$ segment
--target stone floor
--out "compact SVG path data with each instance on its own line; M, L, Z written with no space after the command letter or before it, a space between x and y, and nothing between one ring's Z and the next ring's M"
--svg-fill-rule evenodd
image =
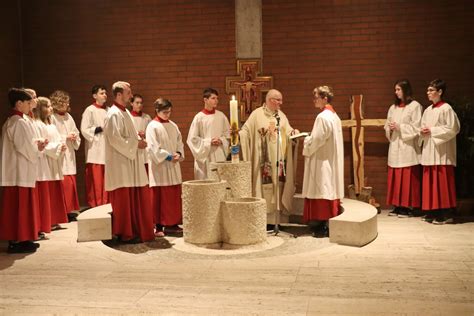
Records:
M197 252L173 245L182 244L182 240L171 237L140 245L118 245L112 242L105 244L100 242L76 243L77 231L75 223L64 225L65 229L51 233L50 240L43 241L37 253L29 255L9 255L5 253L6 243L0 243L0 314L8 315L77 314L118 315L153 314L262 315L474 315L474 280L473 221L452 225L436 226L422 222L417 218L400 219L389 217L383 212L379 216L379 234L377 240L362 248L357 248L330 244L328 240L311 238L305 227L286 227L287 230L297 234L299 238L283 237L278 245L267 250L238 253L229 248L218 255L208 252Z

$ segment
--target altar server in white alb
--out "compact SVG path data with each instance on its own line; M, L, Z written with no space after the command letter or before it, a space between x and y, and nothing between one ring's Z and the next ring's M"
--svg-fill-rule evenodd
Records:
M42 138L48 140L41 159L47 162L44 164L40 164L44 167L39 170L39 177L37 182L37 186L39 191L39 198L41 213L42 232L49 232L53 229L58 229L60 223L67 223L68 221L66 204L64 194L64 189L62 184L63 176L62 166L63 166L64 153L67 148L60 135L55 125L51 123L51 118L53 111L50 100L44 97L38 97L37 106L34 111L35 121L41 133Z
M149 125L146 130L149 176L149 183L152 193L152 209L154 213L154 222L156 226L155 236L162 238L167 231L176 232L182 231L177 225L182 223L181 185L182 181L180 162L184 160L184 147L181 134L178 127L174 122L169 120L171 115L172 105L170 101L166 99L158 98L154 104L157 115Z
M394 209L389 214L389 216L407 217L412 216L413 208L420 208L421 204L421 167L419 162L421 157L421 149L418 143L418 139L421 121L422 111L422 106L416 101L412 99L412 89L408 80L400 80L395 83L395 102L390 108L387 115L387 120L384 127L389 144L388 157L387 196L386 201L387 205L393 205Z
M436 79L429 83L427 91L428 98L432 104L424 111L421 122L420 141L422 144L422 154L421 163L423 167L422 192L422 210L426 215L423 220L435 224L443 224L452 222L453 210L456 206L456 195L454 166L456 166L456 136L460 130L460 123L456 114L450 105L443 100L443 96L446 90L446 83L442 80Z
M87 202L90 207L94 207L108 203L108 196L105 190L104 180L105 166L105 139L103 131L107 114L105 103L107 99L107 94L106 87L102 85L94 85L92 89L92 95L94 102L86 108L82 115L81 126L81 132L85 140L85 157L86 161L85 174L85 179Z
M131 99L131 110L130 112L132 116L134 124L140 138L145 140L146 136L146 129L148 125L151 121L151 117L147 114L143 112L143 97L139 94L134 94ZM139 149L139 153L142 157L146 164L147 163L146 150L144 149Z
M63 172L64 178L62 182L64 188L66 205L68 213L69 220L74 220L77 214L72 211L79 210L79 205L76 180L76 160L75 151L79 149L81 141L80 135L73 118L68 112L70 109L70 96L66 91L56 90L50 96L50 100L55 113L52 117L52 122L57 128L61 136L62 140L66 144L67 148L63 162Z
M133 123L132 116L126 108L132 96L130 84L119 80L111 86L114 97L114 104L108 111L104 131L106 143L105 187L109 194L109 198L113 211L112 229L114 235L118 236L122 242L134 242L154 240L153 219L150 200L150 191L148 187L148 179L143 158L138 152L138 149L143 149L147 147L146 141L139 138Z
M204 107L194 118L190 127L187 139L187 143L194 157L194 173L195 179L204 179L208 178L209 172L210 162L217 162L226 161L228 153L229 144L230 126L228 119L222 112L216 109L218 102L218 91L212 88L206 88L203 92Z
M338 215L340 211L340 201L344 196L344 167L343 140L341 120L330 103L333 98L333 93L331 88L327 86L321 86L314 89L313 94L315 107L322 111L317 115L311 134L305 138L304 143L303 154L305 158L305 164L302 194L304 198L304 220L311 224L317 224L312 227L315 237L325 237L329 236L328 220Z
M0 167L0 184L3 188L3 194L0 200L0 240L10 241L6 252L13 253L22 253L35 252L40 245L34 242L38 237L40 225L38 198L38 192L35 186L37 177L38 159L38 152L44 150L44 143L34 140L35 136L32 125L26 117L30 111L32 97L23 89L11 88L8 93L8 98L13 111L2 127Z
M46 239L46 233L51 232L51 209L49 195L49 188L48 183L45 179L45 175L49 174L49 167L46 154L45 153L45 149L38 152L37 173L36 185L35 186L38 193L39 219L38 223L39 225L39 231L38 240ZM38 98L35 90L30 88L23 88L32 98L31 103L30 101L31 108L30 112L25 117L31 126L34 133L34 142L42 142L46 148L49 140L42 135L41 126L42 123L37 113Z

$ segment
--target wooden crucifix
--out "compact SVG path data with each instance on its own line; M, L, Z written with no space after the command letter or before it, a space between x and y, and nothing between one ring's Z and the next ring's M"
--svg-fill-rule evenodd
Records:
M226 93L231 94L231 93L235 94L240 108L240 121L245 122L252 111L258 106L262 105L262 92L270 90L273 86L273 76L259 76L261 69L261 59L241 59L237 61L237 72L239 76L232 76L226 77Z
M363 116L362 107L363 95L353 95L351 98L351 105L350 110L351 116L351 120L342 120L342 127L351 127L352 143L353 171L354 175L355 193L360 194L363 190L365 186L364 163L364 127L369 126L384 126L386 119L364 119Z

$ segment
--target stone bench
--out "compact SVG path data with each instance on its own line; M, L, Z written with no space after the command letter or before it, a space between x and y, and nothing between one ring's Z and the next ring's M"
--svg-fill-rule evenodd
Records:
M361 247L373 241L378 236L377 221L377 209L373 206L367 203L351 199L345 198L341 201L342 203L343 213L329 220L329 235L330 242L345 245Z
M341 200L342 203L343 213L329 220L329 238L330 242L345 245L361 247L373 241L378 236L377 223L377 209L373 206L367 203L356 200L345 198ZM292 214L299 215L303 215L304 203L304 198L299 194L295 194L293 202L293 207Z
M112 239L112 220L111 216L112 210L111 204L107 204L91 208L81 213L77 218L77 223L78 235L77 242L109 240Z

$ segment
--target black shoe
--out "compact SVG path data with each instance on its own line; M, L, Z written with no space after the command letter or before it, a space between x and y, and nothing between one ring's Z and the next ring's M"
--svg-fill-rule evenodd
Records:
M121 243L128 244L137 244L142 243L141 239L139 237L135 237L131 239L124 240L120 238L119 240Z
M313 234L312 232L313 237L318 238L322 238L329 237L329 230L327 221L325 222L323 222L319 225L313 228Z
M7 252L11 254L18 253L32 253L36 252L36 251L39 246L39 245L29 241L25 241L27 242L10 243L7 249Z
M430 223L432 223L437 216L438 218L438 212L434 211L428 211L426 215L421 218L421 220Z
M72 222L77 221L77 218L78 214L73 212L71 213L69 213L67 214L68 222Z
M44 232L40 232L38 233L38 237L37 241L46 240L48 240L49 239Z
M397 216L399 214L400 210L400 208L399 207L395 207L392 211L388 213L388 216Z
M412 212L409 208L403 208L405 207L401 208L398 214L399 219L400 218L404 218L413 217L413 213Z

